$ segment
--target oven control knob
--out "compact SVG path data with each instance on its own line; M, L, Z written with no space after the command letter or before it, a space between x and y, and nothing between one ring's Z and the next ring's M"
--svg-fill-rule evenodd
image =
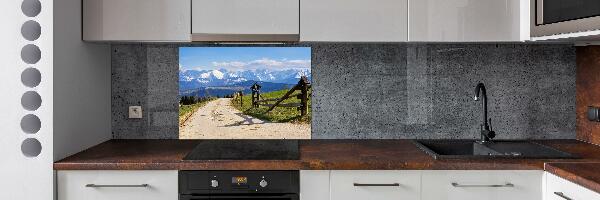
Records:
M262 179L259 183L260 186L264 188L265 187L267 187L268 183L265 179Z
M216 180L211 180L211 187L215 188L219 186L219 182Z

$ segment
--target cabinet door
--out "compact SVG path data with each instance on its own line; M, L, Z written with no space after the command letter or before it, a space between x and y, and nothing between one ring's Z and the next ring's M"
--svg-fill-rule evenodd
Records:
M600 194L583 187L571 182L552 174L546 172L546 188L544 194L544 200L564 200L568 199L579 200L600 200Z
M422 200L505 200L509 199L522 200L542 200L542 187L543 171L519 171L515 170L505 171L447 171L423 171L422 183L423 187Z
M301 0L300 5L301 18L300 23L301 30L300 35L300 41L329 41L352 42L400 42L407 41L408 15L407 10L408 4L408 0Z
M190 0L83 0L83 40L90 41L190 41L191 25L190 26L191 15Z
M57 190L58 200L84 200L88 199L99 200L178 200L178 175L177 171L153 171L149 170L139 171L82 171L57 171ZM147 184L145 187L141 184Z
M330 188L329 189L330 183L330 170L301 170L300 173L300 200L329 200Z
M364 171L362 170L342 171L335 170L331 172L331 200L416 200L420 199L420 171Z
M287 37L297 41L299 32L299 0L192 0L192 30L193 34L192 39L195 41L229 41L252 40L275 41Z
M410 0L409 7L409 41L458 42L499 41L518 41L529 40L530 21L529 20L529 1L525 0L478 0L474 1L460 0Z

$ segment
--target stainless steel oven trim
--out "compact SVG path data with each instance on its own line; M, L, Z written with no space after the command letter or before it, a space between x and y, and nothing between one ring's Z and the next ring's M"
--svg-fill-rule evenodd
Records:
M299 200L299 195L297 194L284 194L282 195L211 195L180 195L180 200L197 200L218 199L237 199L241 200L248 199L253 199L257 200L262 199L282 199L295 200Z
M532 0L531 3L531 27L531 37L538 37L572 33L591 31L600 29L600 16L579 19L568 21L549 24L541 25L537 25L543 23L543 10L540 14L537 10L542 10L543 0Z

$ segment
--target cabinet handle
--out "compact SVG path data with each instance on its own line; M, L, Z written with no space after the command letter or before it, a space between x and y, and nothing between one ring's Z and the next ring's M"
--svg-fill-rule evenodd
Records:
M352 184L356 187L387 187L400 186L400 184L399 183L383 184L366 184L358 183L354 183Z
M514 187L514 184L510 183L503 184L499 184L481 185L465 185L457 183L454 183L456 182L450 184L454 187L463 187L467 188L478 187Z
M149 187L149 184L130 185L106 185L90 184L86 184L85 187L100 188L106 187L115 188L132 187Z
M565 195L563 194L565 193L559 192L554 192L554 194L566 200L574 200L572 198L568 197Z

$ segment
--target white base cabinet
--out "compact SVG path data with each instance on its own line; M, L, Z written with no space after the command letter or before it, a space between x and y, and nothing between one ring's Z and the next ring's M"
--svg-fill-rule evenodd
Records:
M300 172L301 190L301 200L508 200L542 200L543 194L543 182L544 172L533 170L333 170L329 171L325 170L314 171L308 170Z
M387 171L368 171L364 170L346 171L340 171L336 170L331 172L331 181L330 185L331 191L331 200L397 200L401 199L406 200L419 200L421 190L420 179L421 173L418 171L401 171L397 170Z
M330 190L329 186L330 186L330 170L304 170L300 172L300 200L329 200Z
M600 200L600 194L583 187L550 173L545 173L546 188L544 194L544 200Z
M543 171L496 170L457 170L459 171L451 170L433 171L427 170L422 172L422 188L423 192L422 196L422 200L505 200L509 199L518 200L542 200L542 187Z
M58 200L178 200L178 172L173 170L165 171L154 171L150 170L136 171L100 171L94 170L90 171L82 170L74 171L57 171L57 190Z
M302 170L300 174L300 200L508 200L600 200L600 194L549 173L533 170ZM178 172L174 170L106 171L98 170L57 171L57 200L178 200Z

